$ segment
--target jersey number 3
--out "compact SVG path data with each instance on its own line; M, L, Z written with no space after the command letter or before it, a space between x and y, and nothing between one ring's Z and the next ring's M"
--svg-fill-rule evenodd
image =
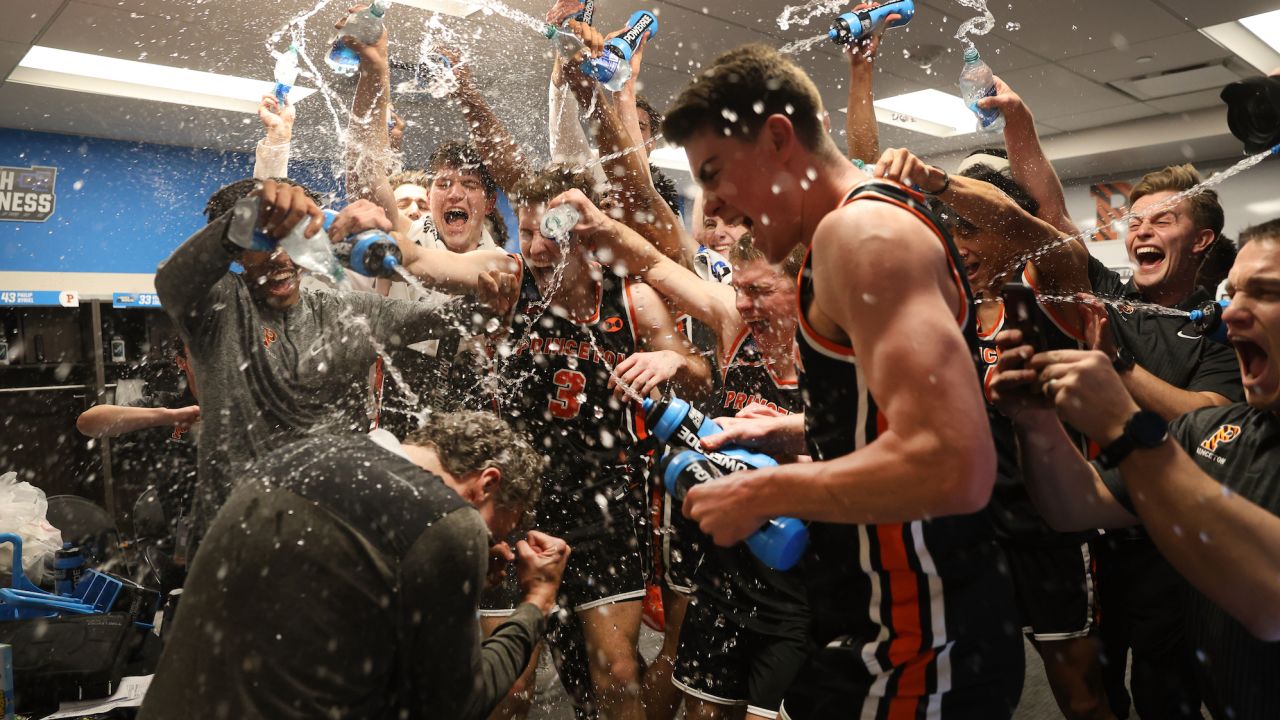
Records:
M553 375L553 380L557 388L556 397L549 400L548 409L552 416L561 419L571 419L578 416L581 404L580 399L586 383L586 379L583 373L574 370L560 369Z

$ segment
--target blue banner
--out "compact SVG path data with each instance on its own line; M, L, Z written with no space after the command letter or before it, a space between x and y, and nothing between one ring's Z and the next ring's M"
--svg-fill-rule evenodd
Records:
M17 290L0 290L0 306L47 307L79 307L79 291L39 291Z
M113 293L112 308L157 308L161 307L160 299L155 293Z

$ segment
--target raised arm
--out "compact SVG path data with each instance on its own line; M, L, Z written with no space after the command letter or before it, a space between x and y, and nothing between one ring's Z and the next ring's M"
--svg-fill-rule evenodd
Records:
M735 336L744 324L736 308L734 291L730 286L705 281L690 270L667 257L637 232L625 224L609 217L595 206L581 191L571 190L550 201L550 207L569 203L577 209L582 219L575 229L579 236L585 238L596 248L598 257L607 258L610 265L631 275L638 275L644 282L670 301L678 311L694 317L715 329L722 342Z
M371 45L363 45L350 37L344 38L360 55L359 73L348 128L350 138L346 158L348 195L353 199L367 199L381 207L397 232L408 233L410 224L399 212L389 180L391 163L394 154L391 148L387 124L390 116L390 80L387 48L388 38L385 29L378 41Z
M528 162L521 148L505 127L474 82L469 62L464 62L459 52L450 48L440 48L440 52L451 60L458 85L452 96L460 105L473 140L493 178L505 192L510 193L518 184L528 171Z
M1031 110L1010 87L997 77L995 81L997 95L978 101L984 109L999 109L1005 118L1004 138L1014 180L1025 189L1040 204L1039 216L1055 228L1069 235L1077 235L1080 231L1068 214L1063 187L1055 169L1045 154L1039 138Z
M878 127L873 104L873 91L874 61L886 27L899 19L899 15L895 13L885 17L865 39L845 46L844 51L850 66L849 88L846 123L846 136L850 158L869 164L880 156L878 140ZM852 9L856 10L870 6L866 4L859 4Z
M255 149L255 163L253 175L254 179L264 179L288 177L288 163L291 151L291 137L295 116L295 106L286 99L286 103L282 108L274 95L263 95L257 113L266 131L266 137L259 141Z

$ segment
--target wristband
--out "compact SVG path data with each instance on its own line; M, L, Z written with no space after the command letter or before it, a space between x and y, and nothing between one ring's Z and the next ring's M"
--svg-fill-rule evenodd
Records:
M944 181L942 187L935 191L928 191L928 194L936 196L943 194L949 189L951 178L950 174L944 171Z

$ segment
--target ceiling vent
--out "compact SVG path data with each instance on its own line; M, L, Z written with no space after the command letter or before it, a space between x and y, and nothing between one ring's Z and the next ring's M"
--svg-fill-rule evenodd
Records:
M1153 100L1181 95L1204 90L1221 88L1230 83L1239 80L1240 76L1227 67L1223 62L1177 69L1151 75L1110 82L1111 86L1141 101Z

